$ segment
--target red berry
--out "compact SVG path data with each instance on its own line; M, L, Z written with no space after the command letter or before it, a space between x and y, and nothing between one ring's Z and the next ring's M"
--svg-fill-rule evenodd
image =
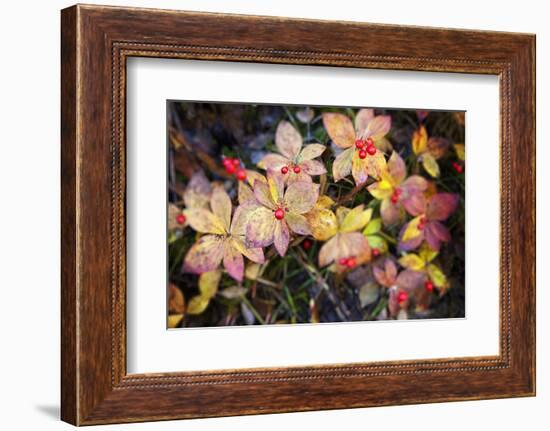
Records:
M176 217L176 222L181 225L183 225L185 223L186 219L185 215L183 214L178 214Z
M367 155L366 151L362 149L359 152L359 158L361 159L365 159Z
M372 251L372 253L374 257L378 257L380 254L380 252L378 248L374 248Z
M240 166L240 162L237 158L233 158L235 159L232 159L232 162L233 166L238 167Z
M463 166L457 162L453 162L452 165L456 172L458 173L462 173L463 171Z
M301 168L300 167L296 165L293 169L294 173L299 174L301 172Z
M408 299L408 295L406 292L402 291L398 293L397 298L398 303L401 304L407 300Z
M368 145L366 150L369 155L373 156L376 152L377 151L375 146L373 145Z
M232 159L230 158L224 157L226 158L223 158L222 162L223 166L227 168L228 166L232 165Z
M394 194L392 194L391 199L390 197L392 203L395 204L398 202L398 194L397 196L394 192Z
M428 280L425 283L425 288L428 292L432 292L434 288L434 285L432 281Z
M246 179L246 171L243 169L238 169L236 173L236 178L240 181L242 181Z
M355 142L355 145L357 149L362 149L364 145L364 143L361 139L357 139Z
M351 269L355 267L357 262L356 263L356 259L353 257L349 257L347 261L346 266Z
M237 169L232 163L225 166L225 168L226 172L231 175L235 173Z
M368 137L370 138L367 138L365 142L366 142L367 147L374 146L374 142L372 138Z
M287 174L289 170L289 169L287 166L283 166L281 169L281 173L283 174Z
M281 220L284 218L285 214L283 210L284 209L278 208L274 213L276 219Z
M309 239L305 239L302 243L302 245L303 249L307 251L307 250L311 249L312 245L312 243Z
M339 264L343 266L347 266L348 260L347 258L342 258L340 259L339 260Z

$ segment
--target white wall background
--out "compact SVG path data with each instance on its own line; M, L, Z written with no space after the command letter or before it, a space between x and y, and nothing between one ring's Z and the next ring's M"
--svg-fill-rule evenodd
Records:
M0 16L2 55L0 70L0 200L0 329L2 344L0 356L0 404L0 427L9 430L27 429L54 430L71 429L58 421L59 399L59 218L59 90L59 10L71 4L66 0L4 2ZM550 148L542 144L549 139L550 93L550 30L544 2L534 0L487 2L468 0L457 2L392 0L385 2L342 0L335 2L283 0L246 1L200 0L120 0L101 2L108 4L356 21L526 32L537 33L538 203L538 266L537 313L538 397L532 398L272 415L99 427L94 429L170 430L174 429L201 430L314 429L321 430L348 429L413 429L454 431L485 426L498 430L548 429L550 397L550 319L543 313L550 305L550 296L545 290L550 274L543 266L550 256L543 248L550 240L550 226L541 222L550 218L550 199L548 193L543 194L544 186L550 186L550 169L543 170L550 159Z

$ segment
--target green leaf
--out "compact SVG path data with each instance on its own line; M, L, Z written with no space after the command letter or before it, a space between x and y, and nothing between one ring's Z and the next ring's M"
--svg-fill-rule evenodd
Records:
M437 288L441 289L445 289L448 287L448 283L447 279L445 275L440 268L433 264L427 265L427 271L429 276L431 280Z
M389 247L387 242L385 239L378 235L367 235L366 237L368 242L371 249L376 249L382 254L387 252Z
M382 225L382 219L380 218L375 218L370 221L367 225L363 231L364 236L365 235L370 235L378 233L381 229Z

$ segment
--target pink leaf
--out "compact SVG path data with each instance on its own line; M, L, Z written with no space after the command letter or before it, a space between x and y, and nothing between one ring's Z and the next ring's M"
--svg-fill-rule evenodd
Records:
M273 237L275 230L275 226L278 221L275 217L273 211L264 207L260 207L248 213L246 231L246 246L252 248L265 247L273 243Z
M439 251L441 242L450 242L451 238L450 234L447 228L439 222L428 222L425 227L425 231L424 233L425 239L433 250Z
M420 286L425 278L424 274L420 272L409 270L403 270L397 277L396 283L399 288L408 292L415 289Z
M423 192L428 188L428 183L425 178L418 175L412 175L400 184L399 188L402 190L404 196L407 196Z
M394 183L398 185L402 183L405 178L407 173L405 164L403 160L399 154L394 151L388 161L387 166L390 175Z
M305 182L294 182L289 185L284 195L284 204L288 207L290 211L298 214L302 214L307 212L313 208L318 198L319 192L319 186L316 184Z
M226 246L223 261L224 266L229 275L234 279L239 282L241 282L243 278L244 268L244 260L242 254L235 248L229 242Z
M414 217L418 216L422 214L426 211L426 199L423 194L419 193L414 194L410 195L401 199L401 202L407 212Z
M316 158L320 156L326 149L327 148L323 145L319 144L311 144L304 146L300 154L300 158L303 160L311 160Z
M458 205L459 199L458 194L446 193L437 193L431 197L427 205L426 214L428 220L442 221L447 219L456 209Z
M386 135L390 131L391 125L391 116L387 115L379 115L370 121L367 128L367 137L371 137L374 140L380 139Z
M287 166L292 162L287 158L278 154L267 154L258 164L259 167L266 170L274 170L279 171L283 166Z
M358 111L355 118L355 128L357 136L362 136L365 134L367 127L370 122L374 117L374 109L369 109L363 108Z
M275 142L278 149L282 155L292 160L298 156L302 147L302 138L298 131L287 121L281 121L277 128L275 136Z
M285 256L289 243L290 239L290 235L287 223L283 220L275 222L274 243L275 247L278 252L280 256Z
M185 258L184 262L183 271L198 274L215 270L219 265L223 257L225 240L216 235L207 235L200 238L189 250Z
M186 208L203 208L207 206L210 198L211 186L203 171L199 170L193 174L185 190L183 197Z
M355 152L353 148L348 148L340 153L335 159L333 163L333 177L336 182L346 177L351 174L352 168L352 159Z
M306 160L302 162L301 162L299 166L306 174L313 176L321 175L327 172L325 166L320 162L316 160Z
M337 259L338 247L338 235L336 235L323 245L320 250L318 259L320 267L324 267L332 262Z
M394 204L388 197L381 202L380 212L384 225L388 226L396 224L402 220L404 213L402 209L402 205L399 203Z
M302 215L291 212L288 212L285 216L285 220L289 226L290 230L297 234L302 235L310 235L311 231L308 223L305 217Z

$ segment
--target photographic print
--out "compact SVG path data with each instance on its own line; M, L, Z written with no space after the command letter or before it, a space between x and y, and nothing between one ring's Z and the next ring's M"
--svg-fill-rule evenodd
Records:
M167 323L169 328L369 321L465 317L465 113L461 111L437 111L384 108L211 103L168 100L167 105L168 138L167 219L168 274Z

